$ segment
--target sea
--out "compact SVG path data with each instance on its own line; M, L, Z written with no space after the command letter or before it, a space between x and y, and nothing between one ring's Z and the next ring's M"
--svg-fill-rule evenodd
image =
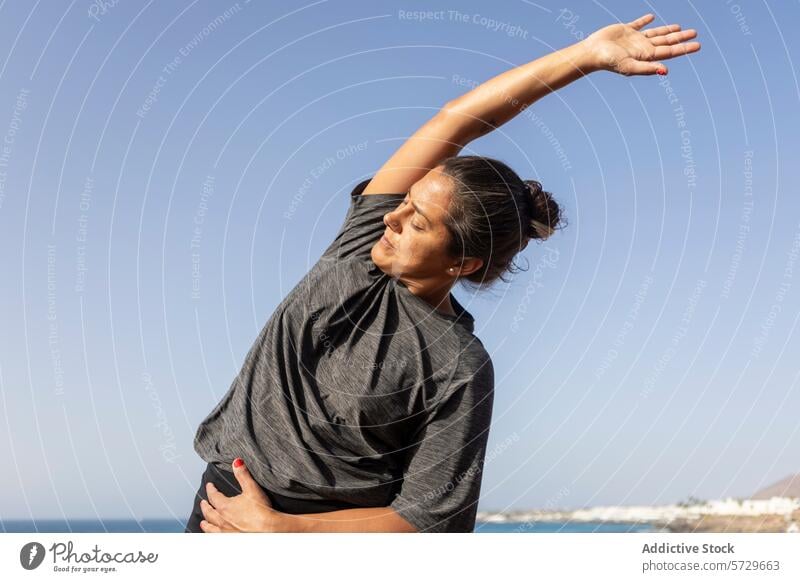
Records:
M47 519L43 520L0 520L0 533L183 533L186 522L176 519L145 519L141 520L113 519L98 520L82 519L58 520ZM476 522L475 533L644 533L661 531L648 524L641 524L598 522L514 522L502 523Z

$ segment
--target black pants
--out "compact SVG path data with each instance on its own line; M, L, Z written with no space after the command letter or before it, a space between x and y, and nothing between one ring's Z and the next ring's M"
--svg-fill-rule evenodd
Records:
M193 508L184 531L186 533L203 533L200 527L200 522L204 519L200 507L200 499L208 500L206 490L206 483L211 482L223 494L230 497L241 494L241 489L232 471L220 469L209 462L203 474L200 486L195 496ZM286 513L295 514L318 513L353 508L358 506L342 502L326 500L311 500L286 497L261 488L270 500L274 509Z

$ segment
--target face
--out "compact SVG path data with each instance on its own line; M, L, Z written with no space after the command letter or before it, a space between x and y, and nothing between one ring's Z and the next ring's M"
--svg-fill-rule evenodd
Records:
M385 236L373 246L371 253L374 263L389 276L405 280L422 282L443 279L454 275L448 272L449 267L459 268L461 261L450 258L447 252L450 234L444 222L450 205L452 182L438 168L434 168L412 186L399 206L384 216Z

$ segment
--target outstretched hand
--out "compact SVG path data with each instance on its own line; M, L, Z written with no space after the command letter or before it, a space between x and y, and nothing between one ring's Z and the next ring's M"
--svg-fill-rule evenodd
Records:
M659 61L696 52L700 49L700 42L684 42L697 37L697 32L692 29L681 31L680 25L674 24L641 30L654 19L654 14L647 14L627 24L616 24L604 27L590 35L583 41L589 53L594 68L611 71L628 76L637 75L667 74L667 67Z

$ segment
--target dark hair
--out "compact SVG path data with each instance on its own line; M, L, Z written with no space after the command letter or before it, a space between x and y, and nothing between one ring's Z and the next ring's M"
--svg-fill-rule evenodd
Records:
M549 192L544 191L538 181L521 179L505 162L483 156L453 156L440 163L443 174L452 179L454 188L450 206L445 222L450 232L449 254L454 257L475 257L483 260L483 267L459 279L482 287L499 279L508 282L502 275L507 272L513 274L521 270L513 261L516 254L525 248L531 239L543 240L565 225L560 208Z

